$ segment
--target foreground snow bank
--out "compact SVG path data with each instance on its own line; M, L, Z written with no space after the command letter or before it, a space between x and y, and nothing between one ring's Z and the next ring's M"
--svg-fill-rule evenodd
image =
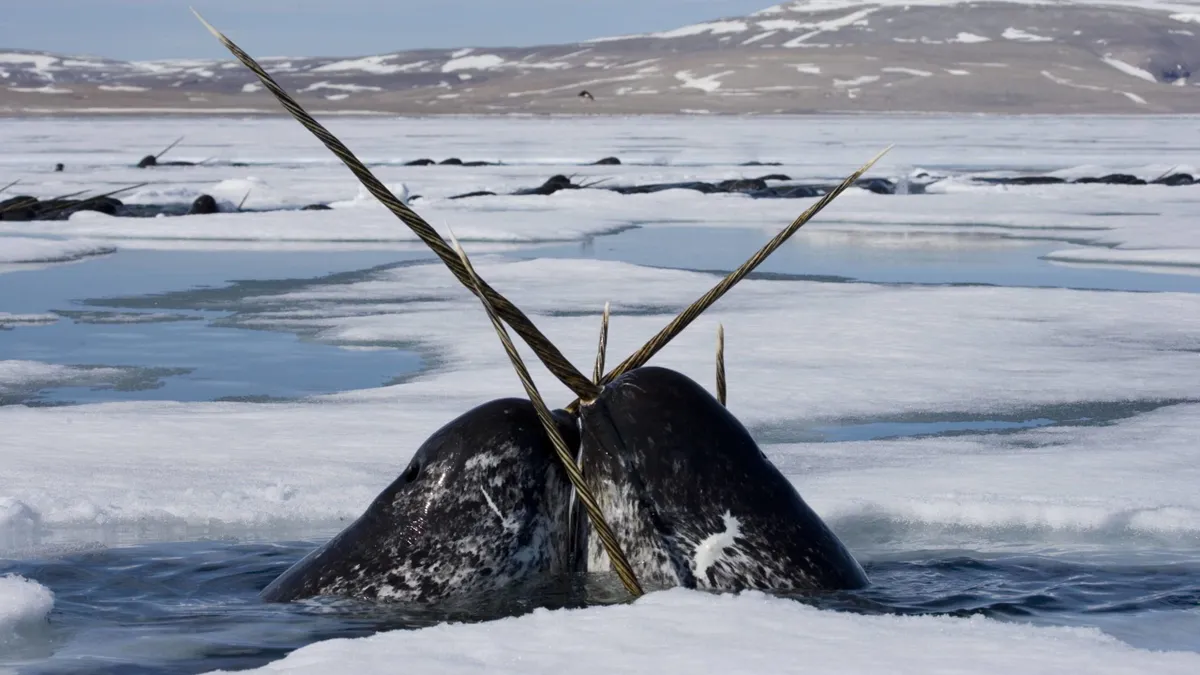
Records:
M773 673L838 674L1010 673L1059 675L1065 672L1182 674L1200 672L1200 654L1150 652L1129 647L1091 628L1037 628L977 618L866 616L819 610L798 603L754 593L718 596L677 589L648 595L632 605L557 611L537 610L530 615L483 624L434 626L423 630L386 632L368 638L330 640L305 647L279 661L250 672L288 674L353 672L357 675L392 674L401 662L405 671L450 675L477 673L524 675L574 673L720 673L724 675Z

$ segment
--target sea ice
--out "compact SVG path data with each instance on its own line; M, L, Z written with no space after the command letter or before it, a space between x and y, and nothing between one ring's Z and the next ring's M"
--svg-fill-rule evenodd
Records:
M396 631L353 640L332 640L305 647L274 663L248 672L297 674L352 670L361 675L395 672L397 662L413 672L435 672L447 674L486 673L521 675L572 673L721 673L730 675L780 673L847 675L887 673L921 675L949 673L1059 675L1064 672L1107 674L1154 673L1164 675L1190 675L1200 669L1200 654L1135 650L1091 628L1036 628L979 618L868 616L817 610L799 603L752 592L731 596L676 589L647 595L633 604L574 610L537 610L526 616L473 625L441 625L414 631Z
M88 240L73 240L8 236L0 236L0 265L9 265L8 269L15 269L14 264L26 264L67 262L91 256L102 255L114 252L115 247ZM6 267L0 266L0 272Z
M5 646L20 637L21 633L45 623L54 603L54 595L48 588L36 582L21 576L9 574L0 576L0 655Z

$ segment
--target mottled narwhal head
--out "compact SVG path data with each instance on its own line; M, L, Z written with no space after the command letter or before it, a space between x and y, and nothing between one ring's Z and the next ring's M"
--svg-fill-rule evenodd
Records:
M620 539L640 581L649 586L679 586L720 590L808 590L857 588L867 584L862 569L830 529L802 499L789 480L770 462L738 419L694 380L670 369L643 366L625 373L606 386L598 398L581 406L581 461L589 484L616 535ZM596 570L608 567L603 551L591 545L588 566Z
M478 597L562 578L574 569L577 559L569 549L570 486L529 400L501 399L480 405L437 430L418 450L402 474L376 498L361 517L327 543L294 565L262 592L267 601L288 601L322 595L397 601L431 602ZM555 416L561 434L577 445L578 437L572 418L564 414Z

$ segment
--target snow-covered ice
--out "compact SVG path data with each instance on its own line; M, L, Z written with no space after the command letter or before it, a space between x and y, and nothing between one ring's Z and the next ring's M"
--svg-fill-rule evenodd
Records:
M25 325L38 325L52 323L58 320L58 316L51 314L18 314L7 312L0 312L0 326Z
M493 397L518 395L520 387L486 322L448 272L427 264L383 272L374 280L298 291L245 301L238 320L243 327L302 330L320 340L349 346L416 342L446 365L402 385L322 397L323 405L160 404L124 403L62 408L1 408L0 424L6 429L0 459L7 466L0 493L31 506L50 530L157 522L161 525L223 523L235 528L300 522L331 523L360 511L402 466L424 437L459 412ZM948 411L966 415L1005 415L1045 406L1200 398L1194 370L1200 325L1200 298L1194 294L1152 294L1033 289L871 286L791 281L748 281L655 359L706 381L716 320L726 324L732 408L751 428L804 429L845 420ZM714 282L711 275L595 261L545 260L512 263L478 255L479 272L526 310L575 363L588 362L598 310L610 299L615 312L609 346L614 355L629 353L667 321L664 309L679 308ZM819 509L841 494L836 510L846 517L878 512L904 522L925 517L938 526L954 511L988 513L995 499L994 470L968 474L948 461L962 446L952 445L927 465L912 465L891 484L905 488L885 502L855 501L852 496L883 492L837 487L824 494L812 469L788 474ZM1115 517L1131 509L1173 508L1200 515L1200 500L1190 488L1199 477L1183 468L1161 475L1137 461L1123 465L1097 451L1080 457L1111 478L1115 494L1104 493L1094 481L1080 507L1096 518ZM29 379L100 377L71 369L43 371L35 364L13 364L10 387ZM1049 519L1037 507L994 510L994 524L1040 527ZM1062 504L1062 485L1027 481L1012 499ZM845 451L858 460L848 480L859 481L879 467L879 458L864 450ZM924 512L912 506L956 484L955 506ZM531 362L539 386L550 400L569 400L566 389ZM1184 443L1158 452L1183 464L1198 459ZM1120 426L1092 433L1085 445L1096 451ZM1200 516L1180 520L1187 536L1200 536ZM592 316L552 316L565 308L594 309ZM1066 467L1077 461L1065 451L1046 459ZM594 283L565 285L559 280L583 276ZM45 429L72 429L70 434L45 433ZM625 314L658 306L653 314Z
M297 675L347 669L365 675L394 672L398 660L415 672L524 674L588 673L728 673L732 675L768 673L837 674L1021 673L1055 675L1065 672L1190 674L1200 667L1200 655L1133 650L1094 629L1068 628L1037 629L977 618L863 616L821 611L757 593L723 596L678 589L649 595L631 605L553 612L540 609L527 616L478 625L441 625L416 631L397 631L355 640L333 640L306 647L275 663L249 672Z
M17 269L19 264L27 264L67 262L93 256L111 253L116 250L113 246L97 242L80 239L58 239L10 236L0 236L0 271L7 269Z
M782 277L745 280L653 360L712 386L715 326L725 324L731 409L763 443L764 450L859 557L869 560L918 549L1112 554L1133 559L1164 548L1194 558L1200 536L1200 377L1200 293L1045 289L1014 272L1007 286L868 283ZM1199 187L1088 185L995 186L970 178L1044 173L1068 179L1122 171L1150 180L1174 171L1196 173L1195 119L872 117L697 118L333 119L328 124L443 234L453 227L486 280L519 305L581 369L591 363L601 307L611 301L610 364L629 353L717 280L706 262L659 256L666 268L608 259L539 257L541 247L605 246L606 234L637 227L669 237L699 230L743 232L746 255L812 202L674 190L640 196L581 190L540 196L446 199L456 193L535 186L557 172L617 184L752 177L778 171L804 182L835 182L889 142L900 144L870 175L928 184L924 194L882 195L852 189L796 236L798 247L887 251L864 266L944 251L1011 250L1046 268L1083 264L1200 272ZM281 289L228 291L216 306L235 327L286 332L351 350L405 345L426 357L426 369L393 385L278 403L156 401L0 409L0 556L35 553L61 543L119 543L285 531L330 532L361 512L433 430L475 404L523 392L477 301L438 265L419 260L348 278L323 278ZM1192 673L1200 668L1197 654L1138 650L1092 629L1034 627L979 618L864 616L817 609L752 593L726 597L670 590L624 606L545 612L478 625L453 625L312 644L262 672L385 671L401 659L414 671L461 672L639 671L816 672L985 672ZM126 196L131 203L187 202L203 192L251 208L293 208L319 201L333 209L138 219L79 213L64 221L0 223L0 262L68 260L115 250L115 257L56 269L64 272L119 261L133 249L420 250L411 233L363 193L351 175L290 120L113 121L13 120L0 128L0 171L26 177L21 188L41 197L146 179L131 163L187 131L189 141L170 155L214 163L153 174L158 181ZM0 359L0 395L52 387L113 387L139 374L132 368ZM1043 420L1050 426L927 438L825 439L826 430L901 423ZM69 320L45 309L6 308L0 297L0 323L21 332L55 331ZM24 593L22 616L42 620L51 607L31 582L0 578L0 625L7 591ZM557 406L571 397L522 347L540 390ZM496 167L402 166L408 159L453 157L505 162ZM609 154L621 157L622 166L586 166ZM778 167L738 167L747 160L782 162ZM54 157L72 172L51 173Z
M44 624L54 604L54 595L49 589L35 581L16 575L0 575L0 655L7 645L19 638L21 633L37 628ZM1 523L4 511L0 510ZM0 500L1 510L4 500Z

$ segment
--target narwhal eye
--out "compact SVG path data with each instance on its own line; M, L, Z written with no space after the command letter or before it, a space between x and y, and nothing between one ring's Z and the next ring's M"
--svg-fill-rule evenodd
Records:
M405 481L409 483L414 482L419 477L421 468L420 463L414 459L402 475Z

